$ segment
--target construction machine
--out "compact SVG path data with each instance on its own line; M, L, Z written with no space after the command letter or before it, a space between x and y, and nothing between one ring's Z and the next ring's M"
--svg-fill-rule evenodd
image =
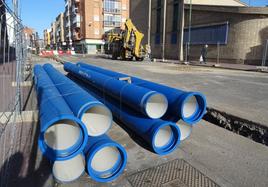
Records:
M123 30L119 28L114 29L110 31L106 32L105 37L106 44L105 48L105 52L106 54L110 54L112 55L112 59L118 59L119 56L122 60L133 60L134 57L137 61L141 61L145 58L146 52L144 48L141 44L142 40L144 36L143 33L139 32L135 26L132 22L131 19L127 19L125 23L125 29Z

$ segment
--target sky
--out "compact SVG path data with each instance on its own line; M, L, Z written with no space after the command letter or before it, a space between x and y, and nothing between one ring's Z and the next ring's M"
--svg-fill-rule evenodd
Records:
M20 0L21 4L21 15L24 25L33 28L38 32L40 37L43 38L43 30L50 27L51 24L59 13L64 11L64 0ZM261 6L268 5L268 0L240 0L247 3L249 3L250 1L251 6Z
M20 0L21 13L21 17L23 21L23 24L36 30L39 34L40 38L43 38L43 30L47 28L50 28L51 24L56 18L59 14L60 12L64 12L65 4L64 0Z

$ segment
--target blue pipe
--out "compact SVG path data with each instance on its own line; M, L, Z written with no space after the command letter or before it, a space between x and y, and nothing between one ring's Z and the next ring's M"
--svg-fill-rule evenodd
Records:
M45 71L40 65L35 65L34 70L34 79L35 85L39 107L40 133L39 137L38 142L40 149L45 156L51 160L66 160L72 158L81 152L84 148L87 142L88 137L86 128L82 122L77 118L73 114L73 113ZM72 144L63 148L51 147L64 136L58 137L55 135L60 132L53 131L53 128L58 129L61 127L68 127L69 130L79 136Z
M56 87L59 91L70 108L73 112L75 116L79 118L86 126L88 131L88 135L93 136L99 136L106 133L110 128L112 124L112 115L109 109L99 101L84 90L57 70L50 64L45 64L43 67L46 72L54 83Z
M81 68L68 62L64 64L64 69L71 74L82 77L92 86L96 87L105 94L107 94L112 97L119 100L130 107L138 112L140 112L149 117L154 119L161 118L165 113L168 107L168 101L164 95L146 88L138 86L134 84L130 84L124 81L117 80L109 76L104 75L104 74L93 71L87 69Z
M127 162L127 154L124 148L119 144L110 139L107 135L101 135L103 136L95 137L89 137L87 146L86 146L84 151L86 156L86 160L87 166L86 166L89 176L94 180L98 182L108 182L114 180L123 172Z
M152 82L135 77L120 73L105 69L95 66L79 62L77 66L101 73L118 79L121 77L131 77L132 83L149 89L154 90L165 95L168 100L168 108L166 113L162 119L175 122L179 121L180 119L187 123L192 125L200 121L203 117L206 112L206 98L202 93L198 92L188 92L163 85ZM185 114L186 110L190 108L190 114ZM191 104L191 101L197 105Z
M86 84L78 80L75 81L87 91L95 97L104 103L112 112L114 117L118 119L126 128L132 131L135 135L139 137L145 142L149 145L150 149L157 154L161 155L165 155L173 151L180 142L180 131L176 124L172 122L165 121L160 119L153 119L147 118L122 104L121 106L120 102L110 97L103 97L100 92ZM78 79L83 80L83 78L77 76ZM168 137L165 138L166 132ZM160 135L164 135L164 139L162 136Z

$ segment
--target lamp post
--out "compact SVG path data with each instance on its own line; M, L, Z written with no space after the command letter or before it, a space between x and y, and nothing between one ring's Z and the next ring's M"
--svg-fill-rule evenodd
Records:
M164 0L164 11L163 26L163 35L162 50L162 60L164 63L165 59L165 43L166 29L166 7L167 3L166 5L166 0Z
M189 62L190 60L190 51L191 37L191 28L192 14L192 0L190 0L190 5L189 14L189 18L188 33L188 42L187 49L186 62Z

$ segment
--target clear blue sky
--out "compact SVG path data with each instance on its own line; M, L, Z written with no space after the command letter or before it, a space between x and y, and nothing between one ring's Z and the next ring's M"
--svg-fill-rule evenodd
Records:
M35 29L39 34L42 39L43 37L43 31L45 28L49 28L51 23L55 20L56 17L59 13L64 11L64 0L21 0L21 14L24 24L30 27ZM247 3L251 2L252 7L253 6L261 6L268 5L268 0L242 0L242 1Z
M20 0L21 5L21 15L24 25L28 26L34 29L38 32L40 37L43 38L43 30L46 28L50 28L51 23L53 22L59 13L64 11L65 5L65 4L64 0Z
M268 5L268 0L240 0L248 4L250 3L251 6L263 6Z

